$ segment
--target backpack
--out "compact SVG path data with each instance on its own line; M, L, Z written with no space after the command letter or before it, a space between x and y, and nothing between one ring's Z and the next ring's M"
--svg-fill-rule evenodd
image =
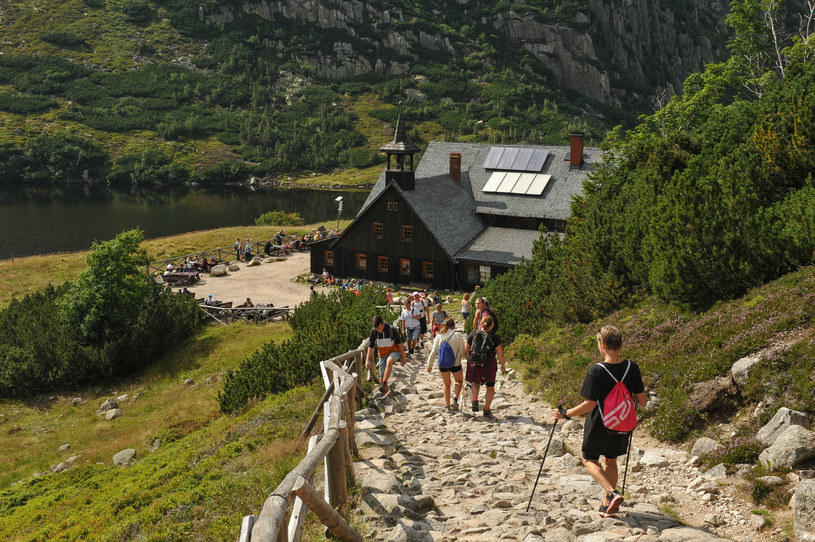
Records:
M449 344L447 340L443 340L439 348L438 355L438 365L440 369L445 369L452 368L455 364L455 355L452 348Z
M609 369L602 364L598 364L607 372L616 383L603 402L602 408L598 401L598 405L600 412L601 418L605 427L610 433L617 434L627 434L633 431L637 424L637 418L635 405L631 393L623 382L631 366L631 362L629 360L623 377L619 380L616 379Z
M495 351L495 347L491 336L487 331L479 330L472 341L469 358L469 361L476 367L485 367L491 360Z

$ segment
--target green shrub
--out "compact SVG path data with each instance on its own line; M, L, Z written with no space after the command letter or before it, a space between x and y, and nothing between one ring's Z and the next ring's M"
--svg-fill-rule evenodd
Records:
M18 96L7 94L0 94L0 109L12 113L24 115L43 112L58 107L58 104L53 100L49 98L40 96Z
M155 13L146 0L128 0L121 8L127 20L134 25L142 26L147 24L155 18Z
M76 48L87 47L88 45L84 39L70 32L59 31L55 31L39 35L39 38L44 41L52 45L65 48Z
M299 306L288 320L295 333L293 338L280 344L269 342L241 363L239 369L228 373L223 389L218 396L221 412L232 413L243 408L251 399L264 397L268 394L281 392L312 380L320 375L319 362L357 347L370 329L372 317L380 311L376 307L384 302L384 291L378 288L366 287L359 293L334 291L328 295L321 295L312 301ZM389 311L382 315L388 320L392 320L397 316Z
M305 221L300 217L299 213L294 212L290 213L288 212L275 210L263 214L255 220L256 225L261 226L273 225L294 226L302 225Z

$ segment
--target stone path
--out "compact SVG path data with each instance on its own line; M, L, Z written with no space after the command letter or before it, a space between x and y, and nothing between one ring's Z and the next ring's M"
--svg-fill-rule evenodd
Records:
M770 533L757 533L758 525L752 525L749 506L734 497L734 487L725 483L725 472L700 473L684 451L671 449L650 439L643 430L635 435L627 486L627 499L616 518L600 518L598 511L602 491L586 472L579 459L583 427L577 419L558 425L528 514L526 508L551 430L550 408L526 393L512 371L499 378L493 409L495 420L487 420L471 412L469 398L462 393L462 412L444 412L441 378L436 367L430 375L424 365L430 344L410 359L404 368L397 364L391 381L393 388L386 397L375 391L367 408L356 413L356 437L362 459L355 465L363 499L356 513L365 515L365 540L410 541L487 541L506 540L560 542L671 542L736 540L772 540ZM663 509L691 510L681 523L663 513Z

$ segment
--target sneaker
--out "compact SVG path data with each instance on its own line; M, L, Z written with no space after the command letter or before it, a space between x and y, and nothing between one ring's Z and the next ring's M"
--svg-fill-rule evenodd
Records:
M484 409L483 411L483 415L485 418L494 419L493 415L492 414L491 409Z
M379 391L384 395L386 395L388 392L389 391L388 384L387 382L382 382L379 387Z
M603 517L613 517L619 509L625 498L617 491L615 490L607 496L609 504L605 512L601 512L600 515Z
M409 354L412 355L414 354L414 349L409 349Z
M448 413L452 412L452 409L450 405L446 406L445 407L445 412Z
M478 412L479 410L479 403L477 400L473 400L475 401L472 401L472 411L474 412Z
M449 408L453 411L458 411L459 409L459 405L457 400L455 400Z

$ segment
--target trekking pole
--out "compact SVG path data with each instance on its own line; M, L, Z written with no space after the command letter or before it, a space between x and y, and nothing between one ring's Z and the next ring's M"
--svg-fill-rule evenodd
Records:
M625 490L627 478L627 472L630 459L630 455L633 441L633 429L629 436L629 442L625 468L624 473L624 479L622 487L622 495L625 495Z
M526 511L528 513L540 476L541 475L545 460L548 453L557 423L557 419L555 419L552 428L541 465L532 491Z

